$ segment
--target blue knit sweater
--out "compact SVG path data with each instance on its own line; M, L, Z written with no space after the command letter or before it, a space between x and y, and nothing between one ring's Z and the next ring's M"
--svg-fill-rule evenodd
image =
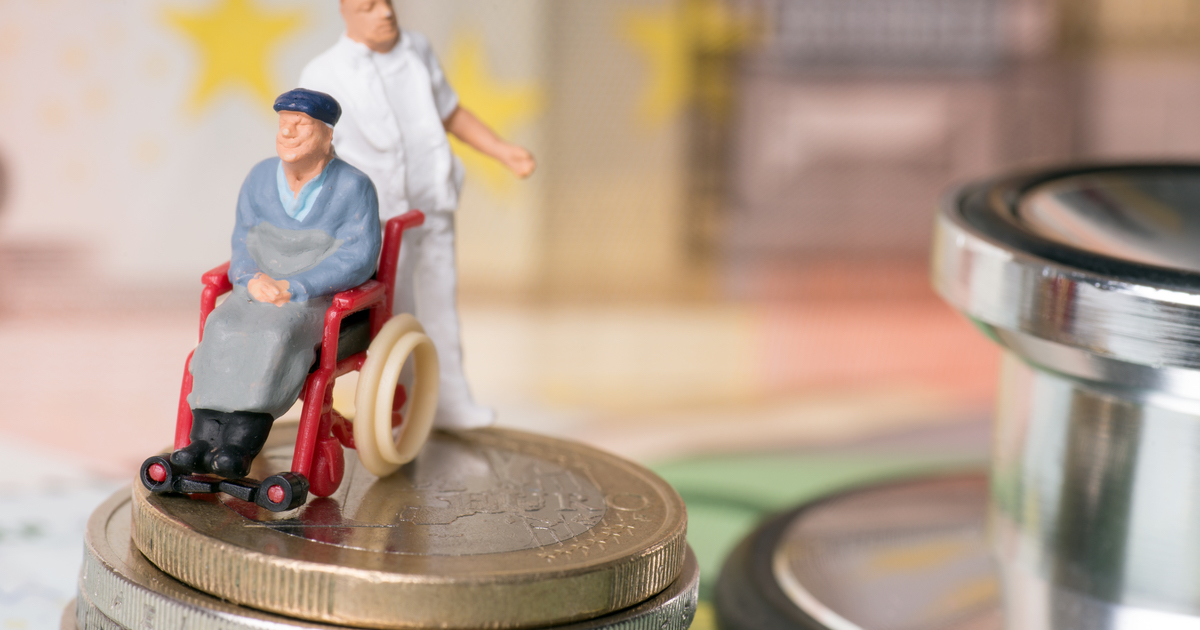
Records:
M381 234L377 195L373 184L365 174L336 157L326 168L324 185L310 211L302 222L289 216L281 203L276 179L280 158L272 157L259 163L250 171L239 193L236 223L232 238L232 254L229 278L234 284L244 286L260 271L277 280L287 280L293 301L301 302L352 288L368 280L376 268L381 242ZM289 265L289 260L301 260L301 263Z

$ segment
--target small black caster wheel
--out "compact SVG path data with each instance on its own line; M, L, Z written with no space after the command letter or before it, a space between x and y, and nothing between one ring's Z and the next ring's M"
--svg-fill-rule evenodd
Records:
M290 472L286 472L276 475L269 476L261 482L255 500L257 504L273 512L282 512L295 509L303 505L307 497L309 489L308 481L304 476Z
M139 477L144 486L153 493L161 493L174 491L174 482L176 476L168 459L162 456L153 456L144 461L140 469Z

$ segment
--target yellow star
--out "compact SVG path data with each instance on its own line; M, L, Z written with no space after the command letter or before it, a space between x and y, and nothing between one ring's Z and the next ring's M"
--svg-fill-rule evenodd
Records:
M648 88L641 100L640 111L646 122L655 126L664 124L674 117L683 107L690 95L693 78L689 33L682 15L673 2L658 6L628 10L624 16L622 27L623 35L640 50L649 66Z
M676 118L693 96L695 81L694 59L697 52L724 53L742 46L750 39L752 24L746 19L736 14L721 0L680 0L653 7L625 10L621 20L621 31L624 38L638 48L648 65L648 87L641 100L640 110L644 121L653 126L664 125Z
M461 104L489 126L501 137L507 139L523 124L533 119L541 111L543 99L541 87L533 82L519 83L502 83L494 79L486 63L487 56L483 37L477 31L456 36L447 59L446 72L449 81L459 95ZM500 163L477 152L451 136L452 146L470 171L481 173L485 182L494 190L505 190L513 184L515 177Z
M687 20L696 48L706 53L726 53L735 52L744 48L753 41L761 27L751 15L735 12L726 0L687 0L686 8Z
M251 0L217 0L207 11L193 13L175 9L166 9L165 16L167 22L193 40L200 52L202 69L190 100L190 109L197 113L224 91L247 90L257 101L271 103L278 92L269 77L268 68L269 54L279 41L295 31L303 24L305 15L300 11L265 12Z

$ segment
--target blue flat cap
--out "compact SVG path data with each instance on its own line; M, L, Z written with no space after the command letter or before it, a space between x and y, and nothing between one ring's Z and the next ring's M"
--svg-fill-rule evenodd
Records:
M336 124L341 114L340 104L330 95L317 91L301 88L297 88L279 95L274 104L274 111L278 112L285 111L299 112L332 126Z

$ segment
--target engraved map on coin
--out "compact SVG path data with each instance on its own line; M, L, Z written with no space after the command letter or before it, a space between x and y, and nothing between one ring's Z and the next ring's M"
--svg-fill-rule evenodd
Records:
M390 477L379 479L348 460L346 481L333 497L313 499L297 513L275 514L232 498L224 498L226 505L259 526L318 542L390 553L447 556L475 555L533 549L559 543L588 532L602 520L607 510L604 493L583 475L546 459L459 439L449 435L435 434L415 461ZM284 469L291 454L290 447L266 452L268 461Z

